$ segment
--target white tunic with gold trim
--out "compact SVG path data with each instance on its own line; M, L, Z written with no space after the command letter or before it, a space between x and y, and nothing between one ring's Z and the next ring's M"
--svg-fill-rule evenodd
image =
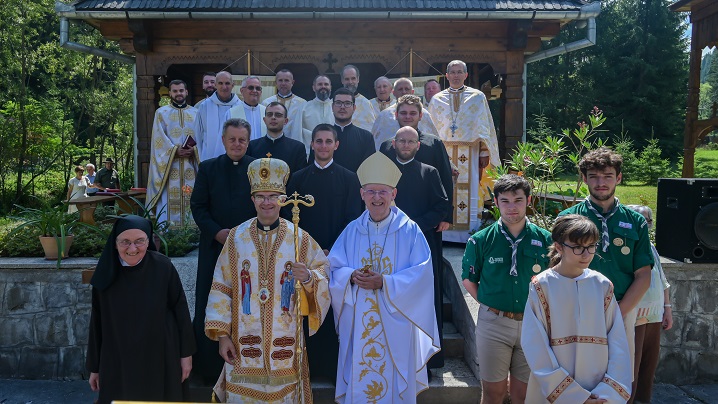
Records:
M610 403L625 403L630 397L632 378L631 359L620 310L613 294L613 285L606 277L593 270L585 269L582 275L575 278L567 278L552 270L548 270L534 277L531 283L522 326L521 344L531 371L526 398L526 404L561 403L572 404L584 402L593 393Z
M220 398L225 395L224 402L260 403L299 403L297 384L298 370L296 350L297 321L293 293L287 295L287 264L294 261L293 224L283 219L275 229L267 231L257 230L256 219L251 219L231 230L216 265L206 311L205 332L210 339L217 341L220 335L229 335L236 349L237 355L234 365L226 364L215 390ZM312 281L304 287L309 303L309 336L318 330L330 305L327 274L328 262L322 250L310 236L299 229L300 259L312 272ZM303 361L302 381L305 403L311 403L311 388L305 354Z
M241 119L247 121L250 125L251 130L250 137L250 141L256 139L263 137L267 132L267 128L263 118L265 114L266 106L259 104L253 107L242 102L227 111L224 118L224 122L230 119ZM223 144L220 145L224 148ZM221 138L219 140L221 144Z
M274 102L280 102L287 108L288 122L284 129L284 134L291 138L301 142L303 141L301 121L301 117L304 106L307 102L307 101L300 97L294 94L286 98L280 97L278 95L274 95L264 100L262 103L265 107Z
M301 123L302 131L302 138L301 140L305 147L307 155L309 155L311 140L311 136L312 132L317 125L324 123L334 125L335 122L332 109L332 100L329 99L322 101L316 98L306 103L302 111L302 119Z
M371 131L374 137L376 150L380 150L381 145L385 140L393 139L400 128L400 124L396 119L396 104L393 104L379 114L373 126ZM425 134L430 134L438 137L438 132L435 126L431 115L426 109L422 108L422 117L418 125L419 131Z
M352 123L356 126L366 130L370 132L376 119L376 116L374 108L369 100L361 94L356 94L355 99L355 110L352 116Z
M193 147L193 158L181 158L176 155L177 149L183 146L191 135L196 142L197 109L191 106L183 108L177 108L172 105L167 105L158 109L155 114L153 126L146 198L148 209L154 209L159 222L169 220L171 225L181 225L185 223L194 223L189 206L198 167L199 155L197 147Z
M379 101L378 97L373 98L369 100L374 110L375 117L378 117L381 112L397 102L393 95L390 95L389 99L385 102Z
M370 221L368 211L349 224L336 241L329 255L331 270L330 293L340 344L335 399L338 403L415 403L417 395L428 387L426 364L430 357L441 349L433 304L433 273L429 247L419 227L398 208L393 207L390 216L378 225ZM372 263L375 271L380 270L383 276L383 287L377 290L361 289L350 283L351 272Z
M459 175L454 188L454 218L452 228L442 233L444 241L464 242L468 239L470 230L477 230L480 225L479 216L483 209L484 201L490 199L490 194L486 187L493 188L493 180L486 175L486 169L500 165L497 137L494 124L485 95L479 90L469 87L464 87L463 91L452 94L448 88L433 96L428 108L438 131L439 136L444 142L451 161L459 169ZM490 157L488 166L483 170L479 170L479 158L482 154Z

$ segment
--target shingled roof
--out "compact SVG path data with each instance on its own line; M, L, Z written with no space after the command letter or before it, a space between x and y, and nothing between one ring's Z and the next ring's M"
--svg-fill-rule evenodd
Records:
M578 11L587 5L599 1L568 0L406 0L233 0L82 0L72 3L77 11L119 11L184 12L209 12L294 11L389 11L393 10L402 11L518 11Z

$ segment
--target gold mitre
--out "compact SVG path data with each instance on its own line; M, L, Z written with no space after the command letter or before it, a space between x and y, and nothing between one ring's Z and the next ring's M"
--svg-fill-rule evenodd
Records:
M368 184L382 184L395 188L402 174L394 162L382 153L377 151L363 162L358 168L357 173L361 186Z
M282 160L274 158L262 158L252 161L249 165L247 175L248 175L252 194L259 192L276 192L282 194L286 194L285 186L289 176L290 170L287 164Z

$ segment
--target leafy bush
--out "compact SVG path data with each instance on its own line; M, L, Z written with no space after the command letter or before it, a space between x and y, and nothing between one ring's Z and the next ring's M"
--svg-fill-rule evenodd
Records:
M183 256L197 247L199 243L199 237L200 233L198 227L191 225L182 225L184 226L170 227L162 234L167 244L168 255L171 257Z
M77 228L74 232L74 240L69 253L71 257L95 257L99 258L105 245L112 228L112 224L98 224L96 228L100 231L90 231L84 228Z
M40 235L40 230L34 227L24 227L15 232L9 238L7 234L17 226L17 222L11 222L0 227L0 256L13 257L44 257L44 252L38 238Z

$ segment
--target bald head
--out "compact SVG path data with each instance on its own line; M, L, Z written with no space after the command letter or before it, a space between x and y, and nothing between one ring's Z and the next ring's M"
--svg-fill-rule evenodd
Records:
M231 73L226 71L222 71L217 73L216 78L216 91L218 98L223 101L229 101L232 96L232 90L234 86L232 78Z
M401 78L396 80L394 84L393 90L393 94L397 99L404 95L409 94L414 94L413 83L407 78Z
M392 142L393 148L394 148L398 159L402 162L406 162L412 160L415 156L420 147L419 140L419 136L417 130L410 126L404 126L397 131L394 139Z

